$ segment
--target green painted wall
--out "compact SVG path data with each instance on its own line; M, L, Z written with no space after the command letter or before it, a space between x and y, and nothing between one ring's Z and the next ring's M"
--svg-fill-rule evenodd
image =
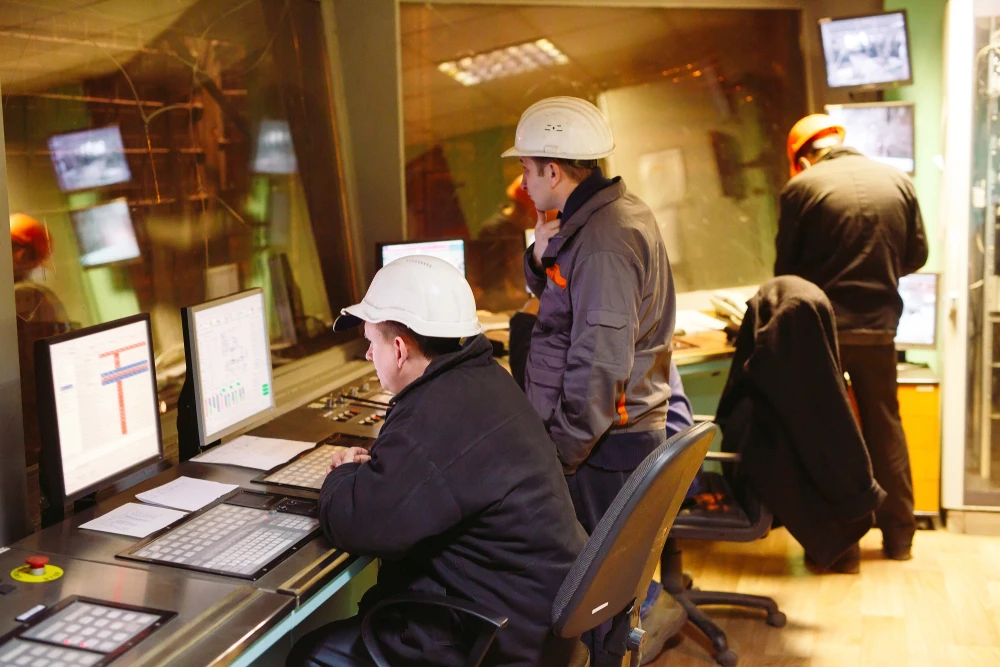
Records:
M934 159L943 153L943 72L945 0L884 0L884 10L889 11L904 9L907 13L914 84L886 92L886 100L911 101L915 103L915 174L913 178L930 245L930 256L924 271L940 272L943 268L943 246L939 217L941 178L941 172ZM940 339L939 335L939 352L910 352L907 356L912 361L927 363L940 374ZM944 307L944 291L939 293L939 309Z

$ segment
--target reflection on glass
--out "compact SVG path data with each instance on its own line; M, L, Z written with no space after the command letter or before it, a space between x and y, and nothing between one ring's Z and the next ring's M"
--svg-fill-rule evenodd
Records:
M524 232L533 228L538 218L530 199L516 184L522 168L518 161L498 157L512 144L519 115L534 102L553 95L573 95L593 101L609 116L617 151L602 163L606 175L623 177L629 189L652 207L668 247L677 288L682 291L759 283L772 274L778 195L788 176L783 148L788 128L806 112L798 13L790 11L580 7L532 5L461 5L434 2L400 5L406 170L407 229L410 239L466 238L467 274L481 308L497 311L521 307L526 297L523 272ZM544 63L530 59L525 49L543 39L552 52Z
M185 373L180 308L220 295L260 286L264 291L269 334L282 345L274 354L276 366L332 346L331 313L353 301L353 262L346 249L335 124L330 104L321 6L289 0L179 0L167 3L129 4L127 20L87 3L0 4L0 22L19 28L0 41L0 71L10 210L37 221L40 234L15 243L19 343L30 477L37 462L31 362L33 341L61 327L84 327L143 312L150 312L160 405L173 408ZM40 325L41 317L50 315L60 322ZM168 440L167 456L176 454Z

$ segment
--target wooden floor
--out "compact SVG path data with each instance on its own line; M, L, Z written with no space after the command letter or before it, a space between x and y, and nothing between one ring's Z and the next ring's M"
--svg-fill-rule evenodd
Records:
M917 532L913 560L906 562L886 561L881 554L881 533L873 530L862 542L862 570L860 575L813 574L804 567L802 549L783 528L772 532L767 539L749 544L704 543L690 542L684 545L685 568L699 588L760 594L773 597L789 618L786 628L771 628L754 612L708 607L709 614L727 633L731 647L739 654L739 667L883 667L1000 666L1000 538L951 534L944 530ZM659 667L703 667L715 664L688 626L681 644L663 653L652 665Z

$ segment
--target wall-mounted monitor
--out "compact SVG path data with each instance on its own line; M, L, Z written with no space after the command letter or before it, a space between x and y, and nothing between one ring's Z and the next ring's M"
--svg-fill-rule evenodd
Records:
M465 242L461 239L442 239L444 240L389 243L383 243L377 244L377 269L382 267L397 259L404 257L416 255L426 255L439 258L455 266L462 274L466 276L465 257Z
M139 258L140 252L127 203L124 198L118 198L108 203L71 212L71 217L80 252L80 264L85 267L94 267Z
M888 13L841 18L824 18L819 21L820 34L826 67L828 87L833 88L877 89L912 83L912 76L906 16L905 10Z
M66 192L100 187L130 181L131 175L125 156L123 143L120 131L117 125L53 136L48 141L50 154L60 188Z
M835 105L827 105L826 112L845 128L845 145L852 147L871 159L897 168L906 173L913 174L915 163L915 108L912 102L886 102L882 103Z
M938 286L938 273L917 273L900 278L898 289L903 302L903 310L897 330L895 345L898 350L908 350L921 349L932 350L936 349Z
M256 150L254 158L253 169L256 173L279 174L293 174L297 172L297 161L288 122L283 120L262 120L258 134Z

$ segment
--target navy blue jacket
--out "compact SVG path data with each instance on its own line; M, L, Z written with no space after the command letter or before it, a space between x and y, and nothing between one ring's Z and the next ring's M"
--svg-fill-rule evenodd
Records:
M483 665L565 665L576 641L556 638L551 632L551 606L557 592L587 538L576 517L555 448L540 419L512 378L492 359L492 345L479 335L457 352L436 357L424 373L395 397L367 463L342 465L329 474L320 493L320 513L325 534L334 545L356 555L383 558L377 584L362 600L362 612L382 597L405 591L422 591L475 601L510 619L510 625L500 632ZM381 638L391 664L464 665L463 654L474 637L472 623L451 614L421 611L403 618Z

